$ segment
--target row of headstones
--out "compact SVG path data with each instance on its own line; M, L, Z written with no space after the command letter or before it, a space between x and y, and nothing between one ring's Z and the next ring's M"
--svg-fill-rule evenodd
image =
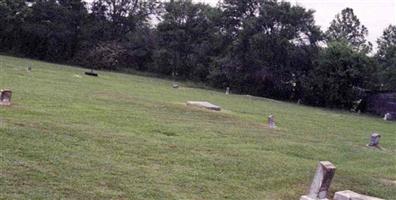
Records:
M333 178L335 174L336 167L332 163L328 161L322 161L318 164L316 172L310 187L308 195L301 196L300 200L328 200L328 194L331 183ZM342 191L336 192L334 196L334 200L381 200L380 198L372 197L359 194L349 190Z

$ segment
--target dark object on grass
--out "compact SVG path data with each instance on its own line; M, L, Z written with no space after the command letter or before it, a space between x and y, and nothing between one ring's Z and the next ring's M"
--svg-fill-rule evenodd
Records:
M12 91L10 90L0 90L0 105L3 106L7 106L11 105L11 101Z
M93 70L92 68L90 72L85 72L85 75L91 76L98 77L98 74L93 71Z

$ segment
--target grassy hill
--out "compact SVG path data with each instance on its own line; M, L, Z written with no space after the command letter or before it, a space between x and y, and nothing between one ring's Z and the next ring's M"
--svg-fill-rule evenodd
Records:
M83 76L84 69L4 56L0 56L0 88L11 88L13 92L13 106L0 108L0 199L212 199L297 199L308 190L318 160L329 160L338 167L331 188L332 192L349 189L361 193L396 200L396 124L368 116L308 107L266 99L258 99L245 96L233 95L228 96L220 92L184 87L173 89L170 81L139 76L105 72L101 72L98 78ZM189 100L206 100L225 108L221 113L186 107L184 103ZM384 150L376 150L365 147L373 130L383 135L381 142ZM266 118L271 113L276 116L278 128L274 130L268 129L265 124ZM32 73L25 69L32 65Z

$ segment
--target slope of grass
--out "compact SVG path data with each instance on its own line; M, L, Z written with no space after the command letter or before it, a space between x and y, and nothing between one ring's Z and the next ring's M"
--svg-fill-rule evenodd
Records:
M244 96L233 95L227 96L222 93L185 87L173 89L170 82L165 80L107 72L101 72L98 78L83 76L84 69L10 57L0 56L0 87L13 89L13 106L0 108L0 199L222 199L297 199L308 190L318 160L329 160L338 167L330 192L349 189L361 193L388 199L396 199L396 137L396 124L367 116L307 107L265 99L254 99ZM183 104L188 100L206 100L221 106L225 109L221 113L189 108ZM381 133L383 150L376 150L365 147L372 131ZM270 112L276 116L279 128L271 131L264 123ZM32 65L32 72L27 72L26 67Z

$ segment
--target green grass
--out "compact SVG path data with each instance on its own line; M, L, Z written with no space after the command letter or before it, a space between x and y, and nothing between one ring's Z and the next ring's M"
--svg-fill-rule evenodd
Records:
M221 92L185 87L173 89L170 81L153 78L106 72L101 72L98 78L83 76L84 69L4 56L0 56L0 87L13 89L13 106L0 108L0 199L217 199L295 199L307 192L318 161L329 160L338 167L331 188L331 192L348 189L361 193L388 199L396 199L396 135L396 124L368 116L308 107L266 99L258 99L235 95L227 96ZM189 100L206 100L225 108L221 113L185 107L184 103ZM365 147L373 130L383 135L381 142L384 150L376 150ZM264 123L271 112L275 115L279 126L276 130L269 130ZM25 70L30 64L33 69L31 73Z

